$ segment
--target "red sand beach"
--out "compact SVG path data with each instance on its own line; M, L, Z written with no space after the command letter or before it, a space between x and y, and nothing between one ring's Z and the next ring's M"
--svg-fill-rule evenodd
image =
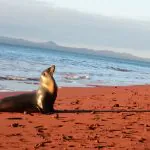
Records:
M37 149L42 150L49 150L53 149L60 150L82 150L87 149L92 150L97 149L108 150L106 149L117 150L128 150L132 149L137 150L150 150L150 112L144 112L140 113L134 112L126 112L114 113L110 112L92 113L75 113L61 113L49 115L45 115L38 113L31 114L11 113L0 113L1 122L0 133L0 149L7 149L14 150L18 149L27 150ZM92 110L131 109L143 109L150 110L150 86L146 85L142 86L110 87L81 88L60 88L59 90L58 97L55 104L55 109L60 110L66 109L71 110ZM9 92L0 92L0 98L10 95L17 94L20 92L13 93Z

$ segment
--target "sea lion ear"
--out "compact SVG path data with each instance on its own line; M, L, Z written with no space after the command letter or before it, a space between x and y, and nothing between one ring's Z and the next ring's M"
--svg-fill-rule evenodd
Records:
M50 72L53 73L55 72L55 65L52 65L50 68Z
M46 76L47 74L46 70L45 72L44 70L43 75Z
M47 76L48 74L45 70L42 74L43 76Z

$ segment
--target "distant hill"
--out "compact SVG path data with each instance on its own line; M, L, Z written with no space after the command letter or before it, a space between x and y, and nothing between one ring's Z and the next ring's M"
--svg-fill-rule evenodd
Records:
M123 59L135 60L146 61L150 62L150 59L146 58L137 57L128 53L120 53L107 50L96 50L85 48L79 48L69 47L61 46L52 41L44 42L34 42L22 39L12 38L8 37L4 37L0 36L0 44L3 44L17 46L21 46L33 48L38 48L47 49L63 51L72 52L88 54L97 55L108 57L118 58Z

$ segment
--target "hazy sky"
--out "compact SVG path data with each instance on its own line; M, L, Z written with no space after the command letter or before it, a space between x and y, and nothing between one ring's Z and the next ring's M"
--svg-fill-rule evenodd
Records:
M146 57L150 57L150 10L149 8L150 4L150 0L10 0L0 0L0 36L7 36L23 38L31 40L40 41L46 41L50 40L54 41L59 44L80 47L84 47L98 49L107 49L116 51L121 52L128 52L138 56Z
M88 13L97 14L108 16L122 17L127 18L131 18L141 20L150 20L150 11L149 7L150 5L150 1L148 0L40 0L43 1L50 2L54 4L55 6L64 8L68 8Z

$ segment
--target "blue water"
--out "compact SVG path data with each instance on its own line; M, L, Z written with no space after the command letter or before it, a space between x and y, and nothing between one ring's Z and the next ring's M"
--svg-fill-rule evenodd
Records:
M57 83L59 87L64 86L89 86L110 85L137 85L150 84L150 63L130 60L124 60L93 55L85 54L81 54L69 52L64 52L55 50L47 50L43 49L29 48L18 46L0 45L0 90L16 91L25 90L33 90L37 89L39 81L40 74L44 69L48 67L52 64L56 64L56 69L55 78Z

